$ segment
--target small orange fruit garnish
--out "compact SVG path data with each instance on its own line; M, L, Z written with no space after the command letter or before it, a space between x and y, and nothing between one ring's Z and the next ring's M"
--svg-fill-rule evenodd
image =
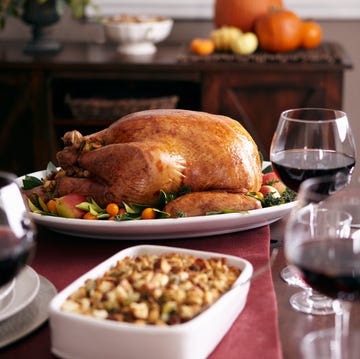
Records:
M119 210L119 206L115 203L109 203L106 207L106 211L110 216L114 216L118 214Z
M88 220L98 220L98 217L90 213L91 212L86 212L83 216L82 218Z
M153 208L145 208L142 212L141 217L143 220L150 219L155 219L156 217L156 213Z
M123 215L127 212L126 211L125 209L121 207L120 209L119 207L119 210L117 214L119 215Z
M190 50L194 53L200 55L208 55L214 52L215 48L215 45L213 41L209 38L195 38L191 41L190 46Z
M48 210L52 213L56 214L57 213L56 204L56 199L52 199L47 202L47 204Z

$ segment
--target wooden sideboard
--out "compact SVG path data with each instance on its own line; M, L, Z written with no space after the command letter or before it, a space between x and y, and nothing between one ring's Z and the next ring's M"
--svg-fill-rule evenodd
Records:
M50 160L55 161L56 151L62 146L61 137L68 130L77 129L86 134L107 127L113 121L108 118L76 118L69 107L68 98L97 99L138 99L177 96L179 100L176 107L228 115L242 123L253 136L265 158L267 160L271 141L281 110L297 107L315 107L342 108L344 71L353 67L345 51L338 45L332 43L330 58L328 51L320 55L310 53L273 55L261 53L241 58L228 54L219 54L209 57L201 57L188 54L186 45L166 43L159 45L157 53L149 57L127 57L117 54L113 46L107 45L68 43L57 55L27 55L22 52L23 42L0 42L0 168L21 174L43 169Z

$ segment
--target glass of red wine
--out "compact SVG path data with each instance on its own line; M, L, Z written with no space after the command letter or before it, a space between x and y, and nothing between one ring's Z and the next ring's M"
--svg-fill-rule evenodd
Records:
M335 209L325 208L318 208L309 206L300 213L298 219L299 223L312 229L311 236L318 238L321 238L331 236L335 236L338 238L348 238L351 230L352 217L348 212ZM318 292L313 290L311 286L307 285L300 276L299 280L303 282L302 286L303 290L294 294L290 298L290 302L293 308L306 313L321 315L332 313L334 313L332 300Z
M287 261L297 269L305 282L316 291L332 299L335 316L335 328L309 333L303 340L302 347L305 357L310 358L348 359L358 357L360 351L353 351L356 340L352 340L349 329L351 306L353 302L360 302L360 237L356 222L354 227L344 233L340 222L347 217L354 218L359 215L359 207L352 206L350 212L345 211L344 203L335 199L348 189L338 191L334 196L330 196L323 190L342 183L346 177L341 179L339 175L334 175L309 179L302 184L298 193L298 203L291 213L285 229L285 254ZM337 214L337 219L330 221L324 221L317 215L324 211ZM359 196L359 192L350 191L352 197ZM360 203L360 196L357 201Z
M36 233L35 226L29 215L20 189L16 181L16 177L12 174L0 171L0 287L8 285L26 265L30 263L35 252L35 237Z
M340 176L341 180L330 183L328 188L323 187L322 191L329 195L334 193L346 186L350 181L355 164L355 155L356 151L354 138L345 111L319 108L300 108L292 109L282 112L272 140L270 151L270 161L275 172L286 186L297 192L302 182L310 178L329 175ZM302 299L300 304L293 300L291 304L296 309L311 314L333 314L332 304L327 297L308 290L306 300ZM299 282L298 277L289 265L281 273L281 278L290 284Z

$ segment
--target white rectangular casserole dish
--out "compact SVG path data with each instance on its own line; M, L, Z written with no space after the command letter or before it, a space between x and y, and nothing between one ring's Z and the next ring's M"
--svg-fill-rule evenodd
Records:
M198 251L171 247L150 245L139 245L121 251L100 264L79 278L54 297L50 305L50 320L52 352L61 358L74 359L93 359L104 358L108 359L117 358L136 359L144 357L148 359L189 359L206 358L214 349L229 329L246 304L253 267L249 262L241 258L212 252ZM242 272L234 284L233 289L229 291L200 315L185 323L165 327L148 325L141 326L133 324L98 319L79 314L65 312L60 309L66 298L84 284L86 279L94 279L102 275L119 260L127 256L131 257L144 254L159 254L173 252L187 254L202 258L219 257L227 257L228 264L238 267ZM245 282L241 285L236 285Z

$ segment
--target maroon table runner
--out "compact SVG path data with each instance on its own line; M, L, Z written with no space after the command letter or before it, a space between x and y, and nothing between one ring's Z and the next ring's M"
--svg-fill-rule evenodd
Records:
M210 251L243 257L252 263L255 270L268 262L270 249L270 233L268 225L257 229L230 234L191 239L180 239L152 241L122 241L79 238L63 235L41 228L39 236L36 256L31 266L40 274L52 282L56 287L60 291L78 277L119 251L127 247L140 244L154 244ZM250 289L246 306L229 331L210 356L209 359L232 358L252 359L256 358L269 359L278 359L282 358L278 327L278 315L275 294L270 269L252 282ZM20 341L0 350L0 358L27 358L30 352L36 358L52 358L49 325L45 324L38 330Z

